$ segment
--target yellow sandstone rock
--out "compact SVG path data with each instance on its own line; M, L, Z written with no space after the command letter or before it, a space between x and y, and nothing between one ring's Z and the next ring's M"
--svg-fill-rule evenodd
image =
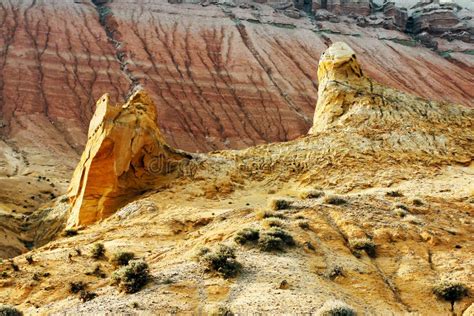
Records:
M73 175L68 193L72 206L67 226L87 225L107 217L114 213L117 208L122 206L139 193L156 186L176 174L175 165L179 160L190 156L172 149L167 145L156 124L156 112L155 105L145 92L139 91L130 97L127 103L122 106L111 105L107 94L98 100L95 113L91 121L88 134L88 140L80 161Z

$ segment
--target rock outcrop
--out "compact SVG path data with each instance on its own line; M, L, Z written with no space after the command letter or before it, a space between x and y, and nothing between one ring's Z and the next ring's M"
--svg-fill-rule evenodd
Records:
M122 206L140 193L153 188L158 188L171 179L176 172L176 163L190 156L172 149L166 143L156 124L157 117L155 105L144 91L136 91L123 106L111 105L108 94L101 97L96 104L96 110L89 127L88 140L80 161L75 171L67 194L72 205L68 222L69 226L90 224L107 217L114 213L117 208Z
M313 8L313 12L321 9L327 10L335 14L340 15L348 15L350 14L362 16L368 16L371 12L371 1L367 0L315 0L312 2Z
M434 1L436 2L425 4L421 3L413 8L413 11L410 16L410 24L408 25L408 29L415 34L426 32L434 36L444 37L450 40L458 39L467 42L474 42L474 30L468 26L469 20L462 20L462 17L459 15L460 7L453 3L439 3L439 1Z
M318 100L310 134L330 133L347 135L353 133L355 143L361 146L380 146L380 152L391 152L396 156L403 156L407 159L433 161L437 159L441 161L455 161L462 164L469 165L474 157L474 150L471 137L464 132L471 129L474 125L473 110L460 105L454 105L430 101L389 88L379 84L364 74L354 52L346 43L339 42L332 45L321 57L318 70L318 79L319 83Z

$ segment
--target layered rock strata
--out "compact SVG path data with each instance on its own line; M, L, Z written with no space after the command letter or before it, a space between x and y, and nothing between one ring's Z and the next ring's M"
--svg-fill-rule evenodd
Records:
M351 14L364 16L368 16L371 12L371 1L367 0L349 0L351 1L343 0L314 0L312 3L314 12L320 9L324 9L329 11L335 14L342 15L347 15Z

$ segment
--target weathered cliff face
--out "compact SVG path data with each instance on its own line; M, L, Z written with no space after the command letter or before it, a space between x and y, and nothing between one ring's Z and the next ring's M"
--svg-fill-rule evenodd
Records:
M0 279L0 301L16 305L27 313L157 313L209 314L220 305L240 314L316 314L324 303L333 299L342 300L359 314L377 315L404 314L434 315L463 314L474 302L470 295L451 302L441 300L433 294L433 286L445 279L462 283L471 292L474 279L472 262L473 170L474 144L473 140L474 110L466 106L426 100L376 83L359 63L358 49L339 42L329 47L320 58L318 100L311 133L292 141L255 146L242 150L226 150L191 155L188 161L164 146L164 140L154 123L152 102L141 92L134 94L124 107L113 107L101 99L91 123L88 144L73 179L72 190L90 193L80 212L109 199L108 189L143 187L149 189L145 194L135 193L133 200L99 223L92 223L77 232L78 236L57 239L31 252L33 263L27 264L26 255L12 259L21 268L16 272L9 261L0 262L0 271L7 271ZM131 251L149 264L151 277L145 288L133 295L118 295L118 289L109 284L115 266L106 260L95 261L104 277L92 271L93 259L88 255L94 242L104 242L107 257L122 251ZM202 247L215 248L220 242L233 247L242 268L234 278L224 279L212 273L199 260ZM261 248L261 239L275 224L290 235L295 245L269 252ZM155 175L147 174L146 161L165 153L180 172ZM67 291L69 281L82 282L97 296L85 303ZM259 243L238 244L234 238L244 228L259 229ZM267 205L274 197L287 201L287 205L271 212ZM64 205L52 205L50 215L60 213Z
M314 0L312 10L315 11L321 9L325 9L335 14L342 15L347 15L351 14L363 16L368 16L371 12L371 0L352 0L348 1L344 0Z

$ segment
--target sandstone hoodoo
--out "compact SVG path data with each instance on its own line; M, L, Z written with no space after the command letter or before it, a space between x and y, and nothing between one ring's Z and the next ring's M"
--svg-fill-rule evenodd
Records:
M122 206L138 194L152 188L158 188L177 175L176 165L180 160L190 158L190 156L173 149L167 145L156 123L157 117L155 105L144 91L136 91L123 106L111 105L108 95L104 95L98 100L95 113L90 123L87 144L72 178L68 193L72 206L71 213L67 225L83 225L92 223L110 216L118 207Z
M332 45L321 57L318 70L319 89L313 124L309 134L328 134L352 135L353 142L362 148L372 145L375 152L385 147L381 153L398 153L406 161L425 159L427 163L450 163L454 162L469 165L474 155L474 148L471 134L474 123L472 109L463 106L430 101L383 86L364 75L354 51L345 43L339 42ZM370 153L366 156L380 155L376 152Z

